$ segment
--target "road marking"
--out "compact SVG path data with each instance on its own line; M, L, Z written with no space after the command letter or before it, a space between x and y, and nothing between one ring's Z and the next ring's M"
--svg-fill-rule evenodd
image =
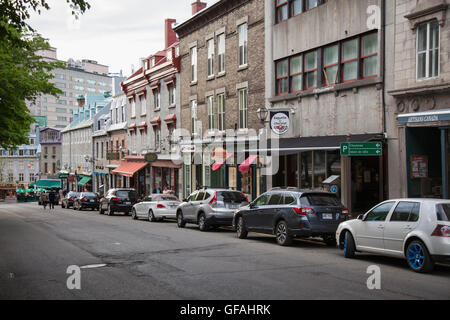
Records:
M80 269L88 269L99 268L107 266L106 264L93 264L91 265L81 266Z

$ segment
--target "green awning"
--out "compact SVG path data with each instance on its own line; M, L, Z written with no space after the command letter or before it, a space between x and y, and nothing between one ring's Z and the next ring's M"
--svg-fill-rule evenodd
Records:
M35 183L34 183L29 186L34 187L36 184L36 187L41 188L51 189L52 188L61 188L61 181L59 180L40 180Z
M84 177L78 182L78 186L83 186L92 179L90 178L92 177Z

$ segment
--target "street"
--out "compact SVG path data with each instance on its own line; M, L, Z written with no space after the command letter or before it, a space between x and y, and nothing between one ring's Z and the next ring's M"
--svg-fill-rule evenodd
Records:
M192 224L181 230L173 221L156 222L134 221L128 216L117 215L110 217L91 210L81 212L57 207L53 211L46 210L34 203L0 202L0 299L227 299L231 300L254 299L296 300L301 299L450 299L450 266L438 265L433 274L418 274L410 271L404 260L359 253L355 260L345 259L339 249L327 247L319 241L309 240L296 240L291 248L276 245L274 237L251 233L248 240L239 240L233 231L224 229L202 232ZM67 268L72 265L89 267L81 269L81 290L69 290L66 284L68 277ZM381 290L369 290L367 286L367 268L372 265L381 267Z

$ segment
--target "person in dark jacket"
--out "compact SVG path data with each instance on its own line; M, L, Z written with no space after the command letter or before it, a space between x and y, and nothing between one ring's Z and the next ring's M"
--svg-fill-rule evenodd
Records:
M49 194L49 209L54 209L54 205L56 200L56 192L52 189Z

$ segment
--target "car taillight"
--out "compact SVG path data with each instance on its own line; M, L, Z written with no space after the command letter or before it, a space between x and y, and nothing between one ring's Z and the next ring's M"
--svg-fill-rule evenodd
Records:
M450 237L450 226L441 225L437 225L437 226L431 235L431 236L442 237Z
M74 199L72 197L67 200L72 201L74 200Z
M157 204L157 208L160 209L162 209L167 208L165 206L161 204Z
M297 214L307 216L305 215L310 214L314 213L314 210L310 208L304 207L296 207L292 209L294 209L294 210Z
M86 202L89 201L85 198L82 198L81 200L82 202Z
M114 197L110 200L115 201L121 201L121 198L117 197Z
M217 204L217 193L216 191L213 198L209 203L209 204L214 206L215 205Z
M342 216L343 214L346 218L350 218L350 213L349 209L345 208L342 210Z

